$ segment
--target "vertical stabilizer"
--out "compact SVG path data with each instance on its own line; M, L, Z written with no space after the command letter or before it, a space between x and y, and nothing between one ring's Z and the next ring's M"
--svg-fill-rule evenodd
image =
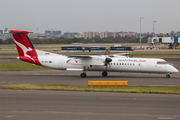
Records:
M12 33L14 40L14 41L16 45L19 56L19 59L23 61L33 63L39 65L40 65L38 58L38 57L37 53L27 35L29 33L28 31L16 30L11 30L10 33Z

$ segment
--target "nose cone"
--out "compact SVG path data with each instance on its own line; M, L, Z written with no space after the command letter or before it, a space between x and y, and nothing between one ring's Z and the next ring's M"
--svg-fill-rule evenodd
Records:
M171 69L171 73L175 73L179 72L176 68L172 66Z

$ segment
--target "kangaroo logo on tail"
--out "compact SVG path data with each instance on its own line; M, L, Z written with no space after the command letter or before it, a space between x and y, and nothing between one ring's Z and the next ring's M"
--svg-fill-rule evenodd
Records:
M29 33L28 31L18 30L11 30L10 33L12 33L19 55L18 59L23 60L21 61L29 62L34 64L41 65L38 59L38 57L37 53L27 35Z
M15 40L14 40L17 45L23 50L24 54L24 56L26 56L33 60L35 63L34 59L31 58L31 56L27 55L27 52L30 51L34 50L29 47L28 49L24 46L24 45L20 43Z

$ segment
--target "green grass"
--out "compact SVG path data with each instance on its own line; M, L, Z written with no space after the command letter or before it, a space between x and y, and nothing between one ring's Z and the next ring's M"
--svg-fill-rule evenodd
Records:
M41 70L51 70L51 69L36 65L29 63L0 63L0 71L34 71L38 70L36 71Z
M2 46L15 46L15 44L0 44L0 48Z
M26 90L45 90L62 91L81 91L98 92L113 92L130 93L149 93L166 94L180 94L180 86L135 86L117 87L94 87L96 86L91 87L86 85L79 85L65 84L51 85L47 85L29 84L20 84L18 85L6 85L1 87L1 88L6 89Z
M0 55L0 58L17 58L17 55Z
M17 50L8 50L6 51L2 50L4 51L0 50L0 53L18 53Z

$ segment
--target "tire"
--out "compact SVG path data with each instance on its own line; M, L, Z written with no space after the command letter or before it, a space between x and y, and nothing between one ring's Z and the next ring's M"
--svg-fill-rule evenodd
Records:
M170 78L170 75L168 74L167 73L166 78Z
M80 74L81 78L85 78L86 77L86 73L81 73L81 76Z
M105 71L103 73L102 71L102 76L105 77L109 74Z

